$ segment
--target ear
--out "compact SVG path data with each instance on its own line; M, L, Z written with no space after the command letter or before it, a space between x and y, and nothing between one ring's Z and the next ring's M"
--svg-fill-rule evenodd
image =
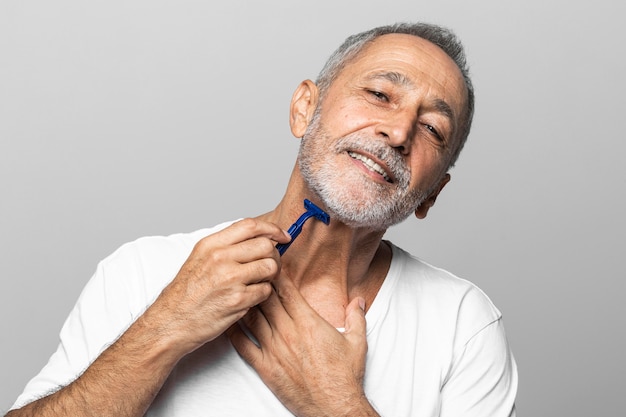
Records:
M435 203L438 196L448 182L450 181L451 177L447 172L438 185L424 201L417 208L415 212L415 216L419 219L423 219L426 217L429 210Z
M299 84L293 95L290 106L290 125L292 133L295 137L300 138L303 136L312 118L318 103L319 95L319 90L315 84L310 80L306 80Z

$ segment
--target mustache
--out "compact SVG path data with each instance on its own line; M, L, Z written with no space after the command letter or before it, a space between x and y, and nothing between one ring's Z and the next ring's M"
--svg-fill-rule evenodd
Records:
M335 144L335 152L340 153L347 151L360 151L371 154L383 162L390 171L398 184L403 188L408 187L411 171L400 152L379 139L375 139L361 134L349 135L339 139Z

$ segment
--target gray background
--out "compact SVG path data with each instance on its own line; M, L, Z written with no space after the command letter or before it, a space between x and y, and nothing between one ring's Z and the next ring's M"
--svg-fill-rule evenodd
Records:
M56 347L58 330L98 261L125 242L141 236L187 231L272 209L282 194L299 144L287 128L288 101L299 80L314 77L329 54L349 34L393 21L424 20L452 27L466 43L477 93L477 111L472 135L450 183L425 221L409 220L389 232L390 238L423 258L477 283L503 311L508 334L520 368L519 411L524 416L622 416L625 368L623 255L626 169L623 162L626 143L621 124L625 114L624 4L617 1L397 1L233 2L138 0L1 0L0 5L0 342L0 410L5 410Z

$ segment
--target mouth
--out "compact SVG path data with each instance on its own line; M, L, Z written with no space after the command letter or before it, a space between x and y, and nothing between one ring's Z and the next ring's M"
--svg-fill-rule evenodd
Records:
M356 160L361 161L364 166L371 171L380 175L385 181L389 183L393 183L393 180L390 174L381 165L370 158L362 154L351 151L347 151L348 155L352 158Z

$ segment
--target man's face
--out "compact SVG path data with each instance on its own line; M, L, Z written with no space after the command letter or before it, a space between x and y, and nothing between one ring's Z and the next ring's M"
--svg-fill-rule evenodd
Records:
M358 56L344 68L326 92L302 141L299 157L300 168L308 186L321 197L327 208L336 219L353 227L364 227L382 230L405 219L426 199L436 197L458 141L458 126L464 108L467 92L463 78L456 64L440 49L427 41L410 35L393 34L381 36L364 48Z

